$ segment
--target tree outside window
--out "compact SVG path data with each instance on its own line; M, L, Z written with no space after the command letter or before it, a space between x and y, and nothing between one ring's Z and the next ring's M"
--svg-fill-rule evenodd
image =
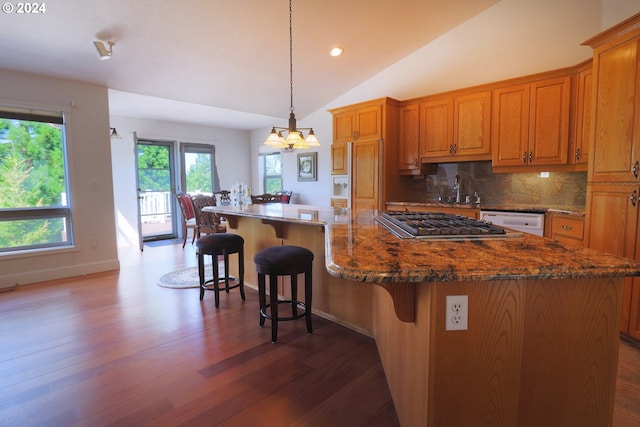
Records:
M279 153L264 154L264 192L270 194L274 194L282 190L282 175L281 154Z

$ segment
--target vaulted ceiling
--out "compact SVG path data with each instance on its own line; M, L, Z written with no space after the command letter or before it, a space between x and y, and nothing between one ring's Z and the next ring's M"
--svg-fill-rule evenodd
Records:
M197 0L179 1L157 0L66 0L46 3L46 11L36 14L3 13L0 28L0 67L94 83L110 88L110 108L113 115L159 118L164 114L182 115L196 122L250 129L267 126L274 117L285 118L289 110L289 5L287 0ZM302 117L318 109L343 93L498 2L492 0L293 0L293 69L294 103L296 115ZM114 41L112 59L100 62L93 41ZM336 45L344 47L344 54L336 58L329 56L329 50Z

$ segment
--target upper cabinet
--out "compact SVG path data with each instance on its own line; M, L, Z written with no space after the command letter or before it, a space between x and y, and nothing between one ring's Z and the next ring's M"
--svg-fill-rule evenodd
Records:
M640 110L637 106L639 101L638 94L639 73L638 62L638 37L626 40L605 42L595 49L593 66L594 74L594 94L596 101L593 105L595 110L592 117L594 118L591 155L594 159L589 165L588 178L590 182L637 182L640 174L640 124L638 117Z
M575 129L573 141L573 150L570 150L569 162L578 165L587 165L589 157L589 149L591 130L592 105L593 93L592 89L593 73L591 61L577 72L577 84Z
M382 120L383 108L381 104L373 105L364 105L357 107L343 109L339 112L335 112L333 118L334 128L334 142L350 142L358 140L376 139L382 137Z
M399 113L399 139L398 144L399 148L398 169L410 173L414 171L419 172L420 168L419 141L419 104L411 104L400 108Z
M450 156L454 154L453 133L453 100L450 96L442 99L437 99L420 103L419 108L419 134L420 140L419 145L421 158L430 158L446 156Z
M460 156L468 155L477 156L481 156L485 155L488 160L491 153L491 91L483 91L454 97L453 136L453 154Z
M493 92L492 158L494 167L507 166L534 166L567 165L568 156L571 94L571 76L564 76L498 89Z

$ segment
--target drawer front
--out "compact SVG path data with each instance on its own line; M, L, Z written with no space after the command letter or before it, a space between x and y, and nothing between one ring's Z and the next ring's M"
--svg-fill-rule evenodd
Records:
M555 238L559 236L564 236L582 240L584 233L584 219L582 218L565 216L554 216L552 220L552 238Z

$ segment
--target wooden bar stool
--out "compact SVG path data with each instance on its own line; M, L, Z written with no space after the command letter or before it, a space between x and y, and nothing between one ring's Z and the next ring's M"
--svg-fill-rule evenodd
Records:
M244 285L244 239L238 235L227 233L219 233L202 236L196 240L196 252L198 260L198 264L200 287L200 300L203 300L205 290L213 290L215 294L215 308L219 307L219 299L220 283L223 279L225 284L224 288L227 293L232 289L239 287L242 300L245 300ZM237 279L229 275L229 254L238 253L238 262L239 276ZM212 259L213 275L211 280L205 280L205 255L211 255ZM224 260L224 276L220 278L218 256L222 255ZM238 283L230 285L231 280Z
M307 333L312 333L311 305L312 301L312 267L314 255L310 250L295 246L274 246L259 251L254 258L258 275L258 286L260 310L260 326L264 325L265 319L271 319L272 335L272 342L277 342L277 335L278 321L294 320L304 316L306 320ZM279 276L290 276L291 284L291 300L278 300L277 280ZM305 274L305 293L304 302L297 300L297 274ZM292 315L287 317L279 316L278 304L291 304ZM270 303L266 304L266 275L269 275L269 283ZM298 306L303 308L304 312L298 312ZM270 314L267 314L266 308L270 308Z

